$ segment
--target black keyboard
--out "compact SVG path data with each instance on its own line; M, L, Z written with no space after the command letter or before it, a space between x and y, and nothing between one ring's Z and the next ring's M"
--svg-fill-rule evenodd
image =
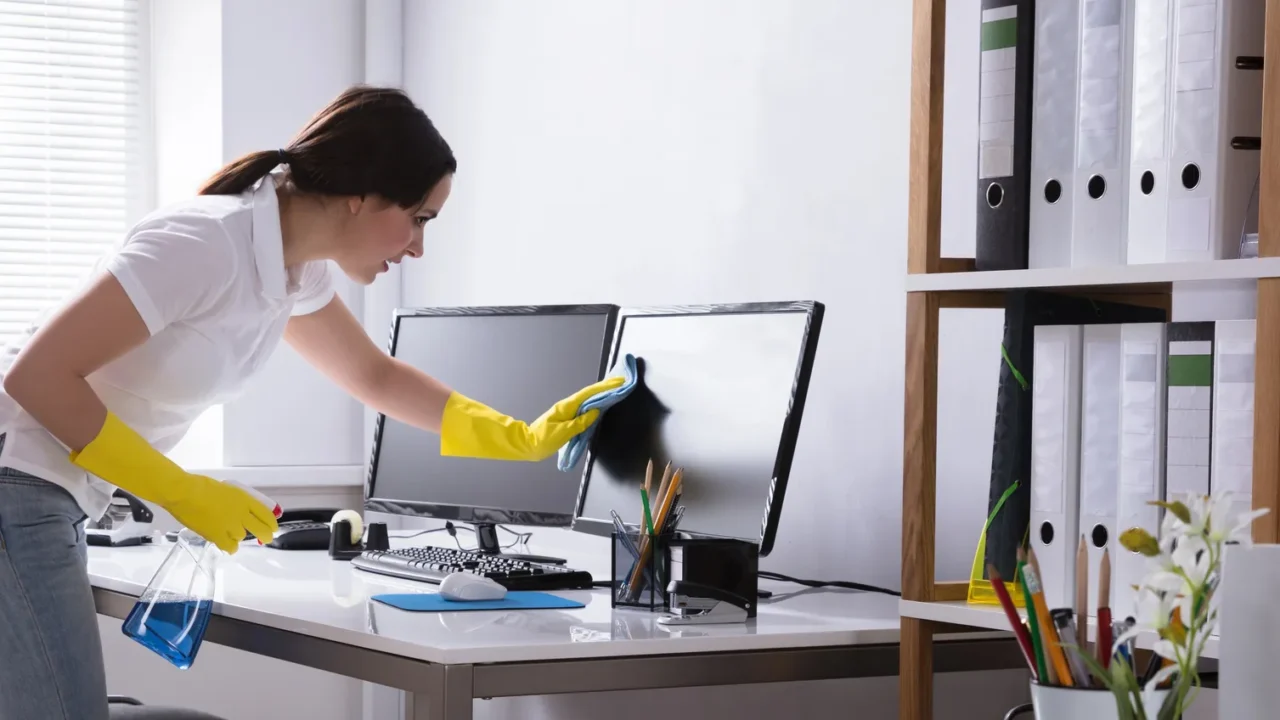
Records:
M590 573L553 564L540 563L443 547L428 546L382 551L366 551L351 560L354 566L365 571L437 584L450 574L464 572L485 576L514 591L535 591L592 589L593 578Z

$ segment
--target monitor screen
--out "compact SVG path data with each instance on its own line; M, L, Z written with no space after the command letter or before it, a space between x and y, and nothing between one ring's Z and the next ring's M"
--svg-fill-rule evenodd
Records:
M435 308L398 311L391 341L391 355L440 380L453 390L515 418L531 423L558 401L602 378L616 312L615 305L499 308ZM367 509L473 523L501 523L568 526L571 522L580 476L558 470L555 456L536 463L441 457L439 436L380 415L365 493Z
M696 535L736 538L759 543L762 555L771 549L797 436L823 312L821 303L804 302L621 311L609 363L612 370L627 353L636 357L641 381L634 392L604 415L595 431L584 472L574 529L603 534L614 531L610 512L616 510L625 523L639 524L643 513L640 492L649 459L655 463L653 486L655 493L666 463L683 469L682 516L678 529Z

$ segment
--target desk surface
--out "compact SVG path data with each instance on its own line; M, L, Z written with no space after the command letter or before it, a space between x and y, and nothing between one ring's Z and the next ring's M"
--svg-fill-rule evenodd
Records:
M825 590L778 595L760 605L757 618L748 623L668 628L657 623L658 613L611 607L607 590L556 592L587 604L582 609L560 610L408 613L370 599L380 593L434 592L437 586L365 573L320 551L279 551L248 543L223 567L214 612L230 618L387 653L442 664L472 664L833 646L896 644L899 639L898 599L887 595ZM173 544L158 538L155 545L127 548L89 548L89 575L93 586L135 596L141 593ZM597 579L608 578L608 565L570 560L572 566L591 571ZM791 593L797 586L773 584L764 586L778 593ZM393 547L405 541L392 539Z

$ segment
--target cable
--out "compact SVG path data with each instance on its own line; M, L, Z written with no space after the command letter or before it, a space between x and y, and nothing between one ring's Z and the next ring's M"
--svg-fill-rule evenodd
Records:
M846 589L885 594L897 597L901 597L901 592L875 586L845 581L824 581L799 579L769 571L760 571L757 573L760 578L793 583L812 588L832 587Z

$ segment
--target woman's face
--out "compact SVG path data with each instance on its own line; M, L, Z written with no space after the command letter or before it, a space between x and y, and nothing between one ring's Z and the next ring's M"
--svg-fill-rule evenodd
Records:
M335 261L354 282L366 285L371 283L393 263L399 263L405 256L416 258L422 256L424 226L439 214L451 191L452 175L446 175L432 190L419 207L406 209L380 198L350 200L352 215L342 246L349 251Z

